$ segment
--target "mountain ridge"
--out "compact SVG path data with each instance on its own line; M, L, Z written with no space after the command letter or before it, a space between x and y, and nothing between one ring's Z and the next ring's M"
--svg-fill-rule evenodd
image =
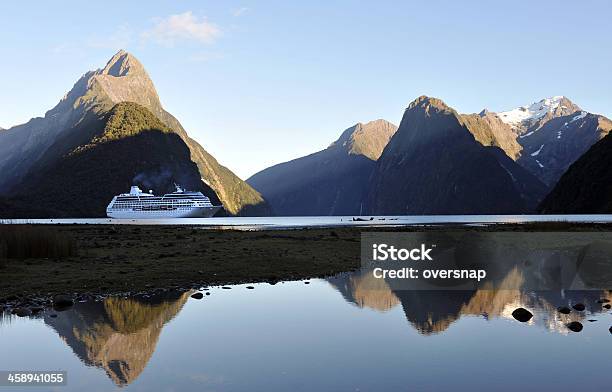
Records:
M475 138L460 114L437 98L421 96L412 101L404 113L400 126L376 163L366 203L368 214L475 214L523 213L535 208L545 191L545 186L515 163L498 147L484 146Z
M366 123L358 123L342 132L339 138L323 150L286 162L275 165L261 171L250 177L247 182L262 194L271 205L275 213L282 215L355 215L361 213L364 194L375 162L398 127L387 121L380 119Z

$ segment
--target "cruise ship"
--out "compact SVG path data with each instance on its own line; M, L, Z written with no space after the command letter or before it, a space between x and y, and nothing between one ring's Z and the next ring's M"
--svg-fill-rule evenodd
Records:
M132 186L129 193L121 194L113 197L106 210L107 216L111 218L128 219L173 218L204 218L213 216L222 206L213 206L209 198L205 196L200 192L185 191L179 186L175 184L176 191L162 196L156 196L151 193L142 192L138 186Z

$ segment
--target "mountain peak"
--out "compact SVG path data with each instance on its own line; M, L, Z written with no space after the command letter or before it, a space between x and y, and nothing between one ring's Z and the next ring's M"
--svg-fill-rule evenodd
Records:
M125 76L129 74L144 72L144 68L140 62L136 58L136 57L122 49L121 49L111 58L103 69L98 73L101 74L119 77Z
M407 112L422 112L426 116L430 116L433 114L440 114L444 115L455 114L457 113L449 106L445 102L438 98L422 95L411 102L406 111Z
M513 126L518 126L526 122L530 126L542 119L549 119L554 117L558 117L571 114L581 109L565 96L553 96L528 105L519 107L508 111L498 113L499 118L504 122Z
M121 49L109 60L105 67L94 72L87 82L87 88L92 90L92 95L97 95L101 92L114 104L122 102L135 102L149 109L162 120L164 119L164 112L154 85L148 74L142 64L131 54Z
M445 110L451 108L447 105L440 99L423 95L417 98L413 101L412 101L408 107L409 110L417 107L421 107L425 109L431 106L437 109Z
M397 129L397 126L383 119L379 119L365 123L360 122L345 130L341 135L330 147L340 147L346 150L349 154L356 155L363 155L374 161L380 157L384 148Z

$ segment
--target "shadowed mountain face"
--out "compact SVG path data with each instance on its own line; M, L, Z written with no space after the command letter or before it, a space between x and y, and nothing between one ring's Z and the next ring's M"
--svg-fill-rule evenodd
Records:
M362 210L362 205L366 192L370 176L377 160L398 127L384 120L377 120L364 124L360 123L344 131L340 137L326 149L310 155L270 167L252 176L246 181L264 196L270 204L275 213L281 215L346 215L359 214Z
M524 213L534 209L545 193L544 185L509 158L502 150L496 147L486 147L478 142L456 112L436 98L421 97L410 104L404 115L399 128L383 152L372 175L367 202L369 214L483 214Z
M542 125L538 130L521 135L518 140L523 147L522 155L517 162L535 175L549 186L553 186L566 171L568 167L587 151L592 145L605 136L612 130L612 122L604 117L581 111L569 115L551 119Z
M153 83L140 62L127 52L119 51L107 64L103 69L86 73L62 99L55 107L46 113L44 118L35 118L26 123L2 132L0 138L0 193L19 193L22 179L38 174L43 162L47 165L62 157L67 151L78 149L83 141L87 142L92 131L87 128L87 124L105 116L117 103L126 102L137 103L147 109L167 127L182 139L188 149L190 158L197 166L200 178L214 191L230 214L251 214L260 215L269 213L269 208L258 193L237 177L228 169L221 165L196 142L190 138L177 120L163 109ZM58 145L57 140L63 140L64 144ZM78 184L79 188L87 184Z
M84 364L104 369L110 379L118 386L124 386L136 380L145 368L154 353L162 328L179 313L188 298L189 294L168 294L143 301L136 299L108 298L100 302L77 303L71 309L59 313L57 318L52 318L47 315L44 316L44 322L53 328Z
M73 133L67 133L61 136L33 168L33 174L20 184L20 193L11 200L20 205L34 205L37 209L29 213L34 217L105 217L105 207L114 195L126 192L131 185L138 185L146 189L154 189L158 192L168 192L173 190L173 183L180 183L189 189L198 190L210 197L212 202L218 205L219 201L214 191L201 181L197 165L191 161L188 147L180 136L173 132L147 109L136 103L118 103L108 114L87 121ZM74 150L62 151L67 145L79 145ZM4 211L3 216L11 216L15 211ZM70 140L76 134L80 140ZM19 216L29 216L25 210Z
M544 213L580 214L587 213L612 213L612 135L609 134L593 145L585 154L572 164L540 206L540 211Z

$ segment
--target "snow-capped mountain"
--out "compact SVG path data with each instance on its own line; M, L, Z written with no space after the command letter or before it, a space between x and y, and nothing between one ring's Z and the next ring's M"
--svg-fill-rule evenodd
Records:
M526 106L521 106L512 110L496 113L501 121L511 126L516 133L520 135L535 131L543 126L545 123L554 118L570 115L582 109L564 96L553 96L555 97L546 98Z
M553 111L559 107L564 97L562 96L553 96L555 97L546 98L539 101L528 106L521 106L512 110L498 113L498 115L503 122L512 125L517 125L527 120L531 121L539 119L543 117L548 113Z
M589 149L592 145L609 133L612 127L611 121L604 117L583 111L579 111L566 116L556 117L546 122L538 129L519 136L518 141L523 148L521 155L517 162L534 174L549 186L553 186L570 165Z
M590 146L610 132L610 121L604 117L586 112L564 96L553 96L528 105L495 114L501 121L511 128L520 147L517 162L549 186L553 186L559 178L575 160L588 150ZM510 157L516 156L508 148L503 148Z

